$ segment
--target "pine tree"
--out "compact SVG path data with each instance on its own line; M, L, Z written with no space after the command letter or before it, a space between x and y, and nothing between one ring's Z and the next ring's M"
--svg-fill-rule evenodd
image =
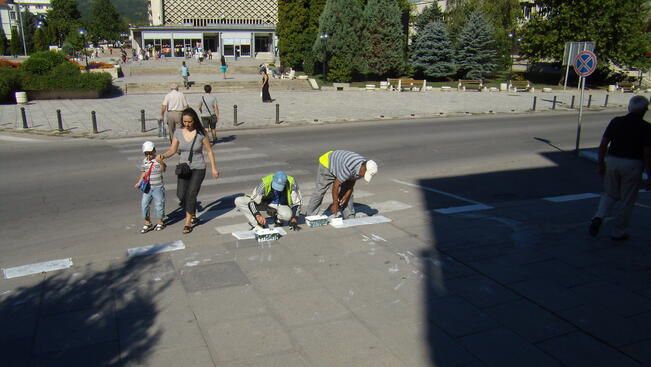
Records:
M112 42L116 41L120 39L120 34L126 30L127 28L118 12L110 0L95 0L92 5L92 18L90 26L91 37L94 41L105 40Z
M459 47L456 60L459 70L460 77L471 79L483 79L494 71L497 66L495 62L497 53L495 47L494 31L493 27L489 24L480 10L475 10L469 16L465 26L462 30L458 41Z
M350 81L358 68L354 64L359 53L359 35L361 28L361 20L363 12L361 5L358 1L346 0L327 0L326 4L319 20L319 26L318 35L327 34L327 38L318 37L315 41L313 47L314 55L321 61L328 61L331 57L337 61L331 64L328 76L335 81L344 82Z
M416 36L412 45L412 54L411 59L414 70L419 74L424 76L429 79L439 79L454 75L456 68L454 61L454 49L445 25L439 21L435 21L427 24Z
M6 55L7 54L8 44L8 40L4 31L3 27L0 27L0 56Z
M22 54L22 49L21 40L18 33L17 29L14 27L11 32L10 51L11 55L15 57L18 55Z
M77 0L51 0L52 9L48 10L47 17L48 27L50 27L54 36L54 40L58 45L62 45L64 41L71 31L76 31L80 26L80 20L81 16L77 6Z
M42 28L37 28L36 32L34 33L33 42L33 50L34 52L45 51L48 49L48 45L45 32Z
M424 29L426 25L430 23L443 20L443 14L438 5L437 2L433 2L430 6L426 7L420 14L416 16L415 22L416 31L419 32Z
M278 45L279 53L282 65L294 68L301 66L305 57L305 49L304 34L307 23L307 0L278 0L278 12L279 18L277 26L277 32L279 39Z
M365 74L375 76L398 76L404 71L405 61L402 26L400 15L400 9L396 0L368 0L363 15L361 45L362 55L359 59L359 69Z

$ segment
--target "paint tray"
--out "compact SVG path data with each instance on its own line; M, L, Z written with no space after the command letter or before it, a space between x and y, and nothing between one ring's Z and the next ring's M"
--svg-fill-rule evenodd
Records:
M258 242L271 241L277 240L281 237L281 233L276 229L263 229L255 231L255 237Z
M310 227L316 227L323 226L328 224L328 217L324 215L317 215L313 216L306 216L305 218L306 224Z

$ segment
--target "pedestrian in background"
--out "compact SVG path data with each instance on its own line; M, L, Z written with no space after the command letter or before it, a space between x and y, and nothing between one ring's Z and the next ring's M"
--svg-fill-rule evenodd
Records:
M206 163L205 156L207 155L210 163L213 178L219 178L219 173L214 154L205 130L203 128L196 112L191 108L186 108L182 114L182 118L183 128L175 131L170 148L164 153L159 155L157 159L161 161L174 155L178 152L180 152L179 164L188 164L190 169L187 175L177 175L178 179L177 184L177 196L181 205L185 211L185 221L182 233L187 234L193 231L193 225L198 223L198 219L196 215L197 197L206 174Z
M144 220L144 224L141 230L142 235L154 229L158 231L164 229L165 225L164 221L165 213L165 191L162 174L166 169L166 164L162 161L155 160L156 155L156 151L154 143L150 141L145 141L142 146L142 151L145 156L141 166L141 173L138 180L133 187L139 188L144 179L149 182L149 191L143 192L141 202L141 213ZM150 215L150 206L153 201L156 217L159 219L157 224L154 228Z
M189 78L190 74L189 69L186 65L185 61L183 61L180 70L181 75L183 80L183 84L186 89L189 89Z
M265 103L269 103L273 102L273 100L270 95L269 88L269 77L266 69L263 65L260 69L260 73L262 76L262 101Z
M226 79L226 72L228 68L227 64L226 63L225 57L222 53L220 61L221 62L221 66L220 68L223 75L223 79Z
M316 215L319 207L329 187L332 186L331 192L333 201L330 208L331 216L336 217L340 211L344 219L350 218L355 216L353 193L355 182L362 177L368 184L379 169L375 161L367 159L357 153L344 150L334 150L323 154L319 159L315 188L315 191L306 209L306 215Z
M167 117L167 122L170 141L171 142L177 126L181 124L181 113L188 107L188 103L183 93L178 91L179 87L178 84L174 83L171 86L171 90L164 98L162 105L160 119L163 120Z
M642 181L642 174L645 167L647 172L651 175L651 125L643 118L648 109L649 100L642 96L635 96L630 99L628 109L629 113L624 116L617 117L610 121L603 135L598 151L598 174L604 177L604 192L601 197L597 211L591 221L589 232L592 236L596 236L605 217L613 213L611 240L625 240L630 237L626 230L628 228L633 209ZM646 190L651 189L651 177L646 182Z
M204 88L205 94L201 96L201 101L198 106L201 116L202 124L205 130L210 131L211 139L211 143L213 144L217 143L217 137L216 126L219 119L219 110L216 97L215 95L211 93L212 89L211 85L205 85Z

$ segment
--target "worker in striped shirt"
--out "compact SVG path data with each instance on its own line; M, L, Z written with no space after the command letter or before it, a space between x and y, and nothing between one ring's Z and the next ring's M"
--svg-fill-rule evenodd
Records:
M327 152L320 157L315 187L315 191L306 209L305 215L316 215L324 197L329 187L332 186L331 192L333 201L330 207L331 216L336 217L340 212L344 219L353 218L355 215L353 195L353 191L355 183L358 179L363 178L368 184L379 169L375 161L369 160L357 153L344 150L335 150Z

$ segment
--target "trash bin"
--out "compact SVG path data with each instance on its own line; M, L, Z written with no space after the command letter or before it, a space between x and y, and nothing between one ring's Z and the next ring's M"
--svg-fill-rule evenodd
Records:
M15 92L15 97L17 105L18 104L26 104L28 101L26 92L22 91L18 92Z
M508 87L508 84L506 83L500 83L500 85L499 90L502 91L507 91Z

